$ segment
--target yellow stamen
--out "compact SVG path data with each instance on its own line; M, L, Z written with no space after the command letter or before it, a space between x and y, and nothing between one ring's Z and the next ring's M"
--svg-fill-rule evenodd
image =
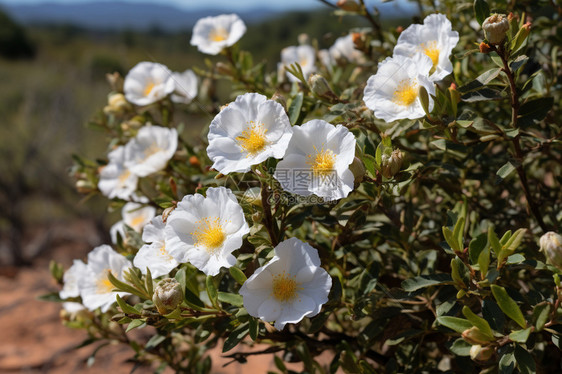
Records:
M150 82L148 83L147 83L143 92L144 96L148 96L152 91L155 86L155 84L154 82Z
M121 173L118 179L118 180L120 186L124 185L131 174L129 170L126 170L122 173Z
M129 226L135 230L138 231L140 231L142 223L144 222L145 218L144 216L140 216L133 218Z
M246 128L246 130L242 132L240 136L236 137L236 140L245 152L249 155L253 155L263 150L267 144L267 140L265 136L267 129L264 128L263 124L257 124L250 120L250 126Z
M291 277L287 275L285 271L283 273L275 275L273 279L273 294L274 298L281 302L285 302L293 300L297 296L298 292L297 291L301 288L296 281L296 276Z
M221 27L212 30L209 34L209 39L214 42L218 42L226 40L228 38L228 34L227 30Z
M110 293L115 288L111 282L109 281L108 274L111 270L109 269L105 269L102 274L98 279L96 282L96 286L97 286L96 292L99 294L103 294Z
M170 255L167 250L164 243L162 245L158 250L160 256L164 257L169 260L173 260L173 256Z
M324 147L319 151L314 147L317 152L315 156L308 155L309 161L306 162L311 166L314 175L326 175L332 172L334 168L336 157L333 151L329 149L324 150Z
M438 65L440 53L439 48L438 50L436 41L432 41L430 42L421 44L421 47L423 51L427 56L431 58L433 65L434 68Z
M195 232L191 233L195 241L195 246L205 248L209 254L214 254L221 245L222 245L226 238L224 231L219 218L217 217L213 218L207 217L197 222L198 226Z
M396 104L406 106L410 105L417 99L418 95L418 85L415 80L411 81L411 80L406 79L400 82L400 83L394 92L393 96L393 100Z
M145 159L163 150L160 148L155 142L148 147L144 150Z

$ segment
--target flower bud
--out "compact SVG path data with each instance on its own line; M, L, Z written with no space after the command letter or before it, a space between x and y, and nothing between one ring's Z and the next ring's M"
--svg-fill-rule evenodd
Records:
M351 34L353 43L356 49L360 50L364 50L366 46L367 42L367 36L365 33L359 32L355 32Z
M243 200L250 204L258 207L262 207L261 192L261 188L259 187L253 187L246 190L243 195Z
M506 34L510 27L509 22L506 16L501 14L493 14L484 21L482 25L486 38L492 45L499 45L505 40Z
M313 74L308 78L308 83L311 88L312 92L316 95L321 98L328 99L329 101L333 101L337 100L337 97L332 90L329 85L326 79L322 76L318 74Z
M298 35L298 41L299 45L310 45L310 37L309 35L305 33L302 33Z
M540 250L543 251L549 263L558 268L562 270L562 236L554 232L550 231L543 235L540 239Z
M481 42L479 46L479 48L480 52L486 54L490 53L491 49L490 45L484 42Z
M189 164L192 166L199 167L201 165L200 161L198 157L194 155L191 155L189 159Z
M131 106L126 99L124 95L120 93L116 93L109 96L108 101L108 105L104 107L103 111L106 114L121 113L131 107Z
M362 160L355 156L353 161L349 167L354 176L354 184L357 185L362 181L366 173L366 169L364 164Z
M352 12L356 12L360 10L360 6L356 1L352 0L339 0L336 5L341 9L347 11Z
M180 283L176 279L172 278L165 278L159 282L155 290L154 289L153 301L158 310L159 313L163 315L171 312L182 302L184 298Z
M280 104L286 109L287 105L286 98L282 95L277 92L272 95L271 100L278 102Z
M462 336L463 339L470 344L475 345L488 345L491 340L488 336L484 334L481 330L474 326L469 329L463 331Z
M75 185L78 192L84 194L89 193L95 190L95 188L89 181L85 180L78 180Z
M398 149L394 149L391 154L383 154L382 156L381 171L383 176L390 179L399 172L402 165L403 157L403 153Z
M122 77L118 72L115 72L111 74L106 74L106 79L110 85L113 91L119 92L123 92L123 87L124 81Z
M473 361L486 361L491 358L494 352L494 348L493 348L489 346L482 347L481 345L472 345L471 349L470 350L470 356Z

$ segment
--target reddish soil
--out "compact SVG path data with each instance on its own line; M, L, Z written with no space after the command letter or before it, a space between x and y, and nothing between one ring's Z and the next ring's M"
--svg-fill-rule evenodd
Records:
M0 267L0 373L28 373L33 374L44 373L65 374L69 373L104 374L109 372L113 374L130 373L135 364L130 360L135 352L127 346L117 344L105 347L99 351L92 366L88 367L86 363L96 346L95 344L75 349L88 335L83 331L70 329L62 325L59 314L61 309L60 304L36 300L38 296L60 290L52 279L48 269L49 260L54 259L68 267L74 258L85 258L88 252L96 245L101 244L93 224L84 221L49 229L50 237L55 239L49 249L36 258L29 267L18 268ZM213 374L237 374L249 369L254 373L265 373L269 370L276 370L271 355L252 356L248 358L248 363L244 365L236 363L223 367L230 360L223 357L218 349L210 353L213 360ZM152 373L153 369L149 367L140 367L134 373L143 374ZM300 372L301 365L288 365L292 369ZM260 350L266 347L255 347L251 350ZM172 370L166 370L165 374L171 374Z

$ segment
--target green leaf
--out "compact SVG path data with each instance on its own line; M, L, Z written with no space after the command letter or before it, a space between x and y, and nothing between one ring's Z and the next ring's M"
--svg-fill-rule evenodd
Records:
M492 293L501 310L510 318L523 328L526 328L526 322L524 317L520 309L514 300L509 296L504 288L500 286L492 284L491 287Z
M116 300L123 313L137 315L139 315L139 311L138 311L132 306L127 303L117 294L116 296Z
M225 340L222 351L224 353L230 350L236 346L249 332L249 322L245 322L240 325L235 329L229 333L228 338Z
M489 246L486 246L485 249L480 254L478 258L478 263L482 280L484 280L486 277L488 270L490 262L490 250Z
M54 302L64 302L64 300L60 298L59 293L60 292L53 292L45 294L38 296L37 295L37 299L41 301Z
M495 233L493 225L488 228L488 242L496 255L497 256L498 256L502 248L502 247Z
M451 231L448 227L444 226L443 225L442 229L444 237L447 243L455 252L461 252L462 250L459 245L459 244L454 235L453 231Z
M469 329L473 326L471 322L465 319L449 316L441 316L436 319L438 323L455 331L462 334L465 330Z
M490 326L486 320L472 312L471 309L466 306L464 306L462 310L463 315L486 336L492 339L494 338L492 330Z
M517 123L520 128L525 128L543 120L552 108L555 100L551 97L547 97L528 101L523 104L520 108L518 115L518 119Z
M536 364L534 360L532 355L526 350L522 346L516 345L514 353L515 358L518 367L521 374L536 374Z
M510 238L504 246L504 249L507 250L510 254L514 252L517 249L521 242L526 232L526 229L522 228L516 231Z
M243 285L247 278L240 268L233 266L229 268L229 272L230 274L239 285Z
M472 239L469 244L469 251L468 251L471 264L478 264L479 257L481 252L487 247L487 235L483 233Z
M502 356L499 362L499 374L511 374L513 371L515 367L515 357L513 353L514 352L508 352Z
M443 273L441 274L424 275L404 280L401 285L404 290L408 292L412 292L417 290L423 288L435 285L444 284L448 284L452 283L452 277L448 274Z
M544 327L545 323L548 321L550 315L551 309L551 304L547 302L543 302L538 304L534 307L532 317L533 323L537 331L541 331Z
M149 296L152 298L154 292L154 288L153 281L150 269L147 266L146 270L145 283L145 287L147 291Z
M243 305L243 300L241 295L232 293L222 292L218 291L218 300L232 305L235 306L242 307Z
M122 291L130 293L140 297L142 300L146 299L147 295L142 292L134 287L123 282L114 277L114 276L111 271L107 271L108 276L108 280L120 291Z
M163 342L166 338L166 336L157 334L155 335L153 335L146 344L145 347L146 350L150 350L150 349L154 348Z
M486 1L484 0L474 0L474 6L473 4L475 17L479 24L481 25L484 21L490 14L490 10L488 5Z
M302 92L299 92L292 100L288 110L289 117L291 125L295 125L297 122L301 113L302 106L304 97Z
M429 108L429 95L427 91L423 85L420 85L419 91L419 95L418 96L423 109L426 115L430 115Z
M472 81L462 86L457 89L461 94L465 94L472 91L479 90L495 79L500 73L502 69L500 68L494 68L485 72Z
M522 330L513 331L513 332L509 334L509 337L512 341L520 343L526 343L527 340L533 328L529 326L529 328Z
M502 331L504 327L506 321L505 316L501 310L496 303L492 300L488 299L483 301L482 306L482 313L484 317L488 322L493 330Z
M214 307L219 310L221 309L219 304L218 301L218 294L217 289L214 282L213 276L208 275L206 279L206 288L208 296L213 306Z
M462 288L466 288L470 278L469 274L469 270L458 256L451 260L451 276L453 281L458 287Z
M141 319L134 319L129 324L126 330L126 332L128 332L136 328L143 327L146 325L145 321Z
M450 345L449 350L458 356L469 356L472 345L467 342L464 339L460 338L456 340L455 340L451 346Z
M258 338L259 332L259 320L255 318L250 317L249 321L248 319L249 325L249 332L250 338L254 341Z
M465 102L474 102L485 101L500 100L504 98L502 91L488 87L484 87L477 90L474 90L462 95L461 100Z
M503 180L507 178L512 172L516 170L516 166L514 165L509 161L501 167L496 173L496 177L495 182L496 185L500 184Z
M520 55L522 56L518 56L510 65L511 70L514 72L515 72L520 68L528 61L529 57L528 57L524 55Z
M369 173L372 178L376 175L376 161L374 157L368 154L364 154L362 160L364 164L366 169Z

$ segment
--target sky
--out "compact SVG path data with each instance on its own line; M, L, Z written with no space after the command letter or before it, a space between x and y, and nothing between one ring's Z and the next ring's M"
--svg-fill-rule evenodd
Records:
M118 0L120 1L133 2L154 3L166 5L172 5L184 9L199 9L203 8L207 9L211 8L241 10L251 9L262 6L271 9L287 10L290 9L308 9L323 6L320 1L316 0L224 0ZM27 4L50 3L74 4L88 2L99 2L108 0L0 0L0 4L22 5Z

